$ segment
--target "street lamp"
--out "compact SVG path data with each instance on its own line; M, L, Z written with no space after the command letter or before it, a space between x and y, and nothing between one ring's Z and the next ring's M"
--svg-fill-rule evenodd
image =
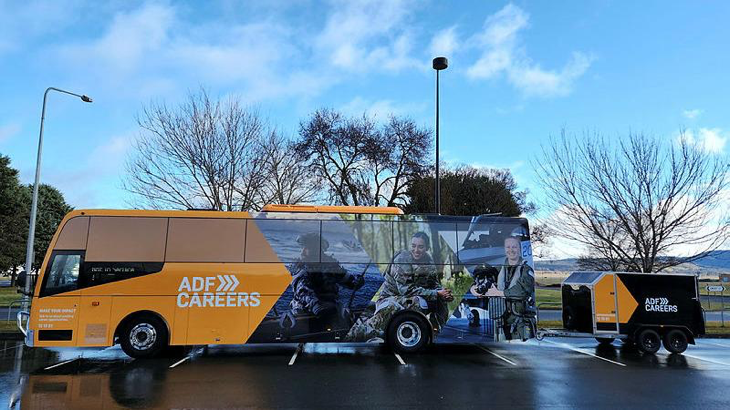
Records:
M448 66L448 61L446 57L437 57L433 59L432 64L433 69L436 70L436 148L435 146L436 156L435 181L435 199L436 213L440 215L441 214L440 199L440 189L439 166L439 71L446 69Z
M91 103L92 99L85 95L81 95L53 87L50 87L45 90L43 101L42 114L41 118L35 177L33 188L30 222L26 251L26 258L25 265L26 277L24 287L23 311L27 309L29 300L31 281L31 271L34 249L34 242L39 188L43 135L47 96L50 91L55 91L78 97L84 102Z

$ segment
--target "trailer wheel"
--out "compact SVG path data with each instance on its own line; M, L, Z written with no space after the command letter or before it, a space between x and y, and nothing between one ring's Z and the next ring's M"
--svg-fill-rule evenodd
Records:
M686 334L682 331L678 329L673 329L668 332L664 335L663 342L665 349L671 353L683 353L687 349L688 345L688 339Z
M658 351L661 346L661 339L659 335L655 330L651 329L643 329L638 335L636 342L639 349L646 353L654 354Z
M605 346L612 345L614 340L613 338L598 337L594 338L599 342L600 345Z
M429 325L426 320L416 313L406 312L394 317L389 324L387 334L388 342L394 351L401 353L411 353L416 352L422 349L428 344L430 337Z

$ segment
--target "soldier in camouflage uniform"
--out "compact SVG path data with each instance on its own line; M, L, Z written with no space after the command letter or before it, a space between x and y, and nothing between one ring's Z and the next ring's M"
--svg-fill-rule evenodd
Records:
M384 338L387 325L395 313L404 310L412 310L420 312L428 316L433 326L440 328L448 319L449 313L446 301L454 300L451 291L441 287L437 272L432 257L427 253L430 247L428 235L423 232L418 232L411 237L411 250L401 250L394 258L384 275L384 283L377 301L374 314L370 317L362 316L349 332L347 339L357 341Z
M307 314L312 314L318 317L332 316L337 312L339 307L338 303L339 285L352 289L358 289L363 286L364 280L362 276L355 277L349 273L331 256L324 253L330 244L325 240L320 238L319 233L307 233L299 237L297 241L302 247L302 252L300 258L290 269L293 276L292 284L293 298L290 304L292 314L296 315ZM320 246L322 251L320 260Z

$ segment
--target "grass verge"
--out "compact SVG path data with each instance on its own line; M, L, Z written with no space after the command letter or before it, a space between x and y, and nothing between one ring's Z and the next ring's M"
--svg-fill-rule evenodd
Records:
M0 307L5 307L9 305L13 301L21 299L22 295L18 293L16 287L9 287L5 288L0 288Z

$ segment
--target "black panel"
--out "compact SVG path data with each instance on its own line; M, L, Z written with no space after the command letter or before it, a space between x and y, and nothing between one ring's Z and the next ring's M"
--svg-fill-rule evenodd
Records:
M600 331L617 331L617 327L616 323L597 323L596 325L596 329Z
M593 328L591 293L590 289L586 286L580 286L576 291L569 285L562 286L563 323L564 327L569 330L592 333Z
M72 336L73 330L39 330L38 335L38 341L68 341L72 340Z
M86 288L112 282L124 280L142 276L159 272L163 269L164 262L90 262L86 261L83 266L79 288Z

